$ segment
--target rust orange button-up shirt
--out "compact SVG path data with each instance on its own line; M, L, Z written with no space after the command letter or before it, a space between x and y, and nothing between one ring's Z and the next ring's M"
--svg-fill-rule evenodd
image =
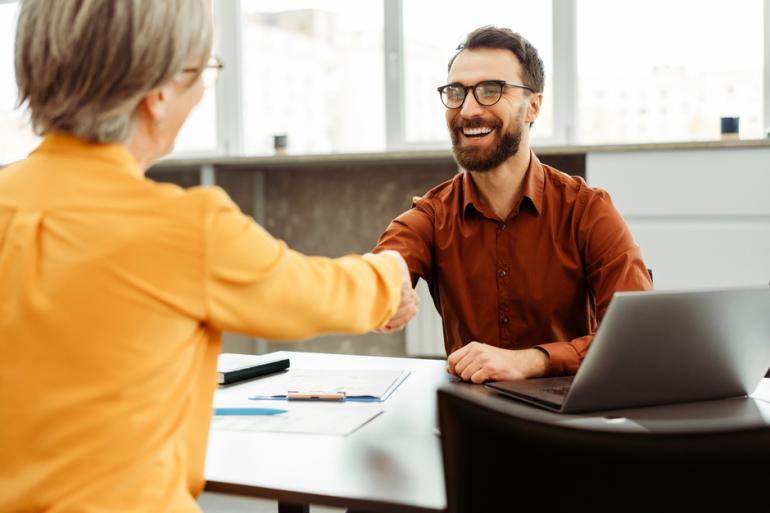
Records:
M622 217L614 207L606 191L588 186L581 178L573 177L541 163L533 152L523 183L522 198L505 221L499 219L481 197L469 173L463 172L413 201L412 208L395 219L381 236L376 250L395 249L406 258L415 284L420 277L427 282L436 307L442 318L446 350L449 354L473 340L508 349L540 348L549 354L548 375L572 374L576 372L615 291L652 289L652 284L638 247Z

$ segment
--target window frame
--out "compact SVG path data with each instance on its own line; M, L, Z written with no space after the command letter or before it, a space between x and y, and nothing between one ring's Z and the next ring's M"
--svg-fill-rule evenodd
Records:
M217 84L215 102L217 138L215 150L203 153L183 152L173 156L170 160L197 157L239 157L244 155L244 134L241 32L241 7L238 1L226 2L212 2L216 31L215 50L225 64ZM553 44L553 134L548 137L534 137L532 143L537 146L573 145L576 139L577 88L567 86L577 83L577 29L576 22L577 0L552 0ZM384 13L383 54L385 74L386 152L432 150L449 148L446 140L411 142L406 140L405 115L403 0L383 0ZM770 0L763 0L764 67L763 72L763 126L770 128ZM0 0L0 4L16 3L20 0Z

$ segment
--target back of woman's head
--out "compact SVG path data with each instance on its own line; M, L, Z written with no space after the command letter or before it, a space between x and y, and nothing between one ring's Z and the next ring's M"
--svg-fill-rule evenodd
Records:
M36 133L63 132L94 142L123 142L129 136L135 111L144 95L155 88L167 83L186 67L203 65L210 54L212 42L210 0L22 0L16 37L15 63L20 105L26 104Z

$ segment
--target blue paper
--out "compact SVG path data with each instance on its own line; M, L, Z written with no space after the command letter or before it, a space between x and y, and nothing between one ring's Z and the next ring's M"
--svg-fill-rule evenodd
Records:
M274 415L288 412L284 409L262 408L215 408L214 413L215 416L245 416L268 415Z

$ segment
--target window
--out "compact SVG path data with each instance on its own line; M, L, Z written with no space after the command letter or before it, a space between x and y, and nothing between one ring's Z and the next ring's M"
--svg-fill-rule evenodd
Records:
M14 47L18 8L18 2L0 4L0 165L4 165L17 160L23 159L39 143L39 138L34 135L25 115L21 109L15 109L17 94L14 65Z
M610 0L581 0L577 2L578 76L578 138L581 143L610 143L715 139L720 138L720 118L739 116L741 138L763 138L763 1L749 0L734 3L697 0L622 2Z
M488 0L483 10L463 2L361 0L242 0L233 4L215 3L216 11L222 13L215 35L221 48L239 47L240 57L224 55L226 71L238 70L226 84L208 89L178 135L173 156L193 156L213 153L267 155L275 153L276 139L284 143L291 154L317 154L449 147L444 111L435 88L446 82L448 60L468 32L486 23L511 28L528 38L538 49L545 66L546 79L543 108L531 132L534 145L562 142L586 144L711 140L720 138L720 117L739 117L741 138L764 138L764 48L764 0L744 0L730 4L715 0L641 1L582 0L554 5L554 1ZM40 141L32 133L22 111L14 109L16 98L13 59L17 1L0 1L0 165L23 157ZM392 27L384 27L384 8L403 10L403 90L392 97L403 101L403 127L386 148L384 33L392 37ZM554 38L561 42L558 69L565 76L556 91L566 111L554 114ZM575 21L577 63L570 58L572 26ZM234 113L242 113L243 123L234 119Z
M173 151L171 157L202 155L215 153L219 148L216 113L216 84L207 88L202 99L194 108L185 122L176 138ZM214 30L215 35L214 54L216 51L218 30L215 25Z
M198 154L209 154L214 152L218 149L216 123L216 85L206 89L200 103L194 107L175 140L174 150L171 156L188 156Z
M457 47L469 32L484 25L494 25L508 28L523 35L536 47L544 63L546 80L543 108L532 130L533 138L553 136L553 90L551 81L553 66L552 21L552 5L550 1L527 2L516 0L488 0L482 9L474 9L473 4L432 0L403 1L404 50L405 126L405 138L408 143L437 142L449 147L449 139L445 124L444 109L435 88L447 82L447 64Z
M291 153L315 153L381 151L385 150L384 77L383 52L383 1L333 0L270 0L258 1L241 0L242 69L244 117L244 150L251 154L273 154L275 136L286 136L287 151Z

